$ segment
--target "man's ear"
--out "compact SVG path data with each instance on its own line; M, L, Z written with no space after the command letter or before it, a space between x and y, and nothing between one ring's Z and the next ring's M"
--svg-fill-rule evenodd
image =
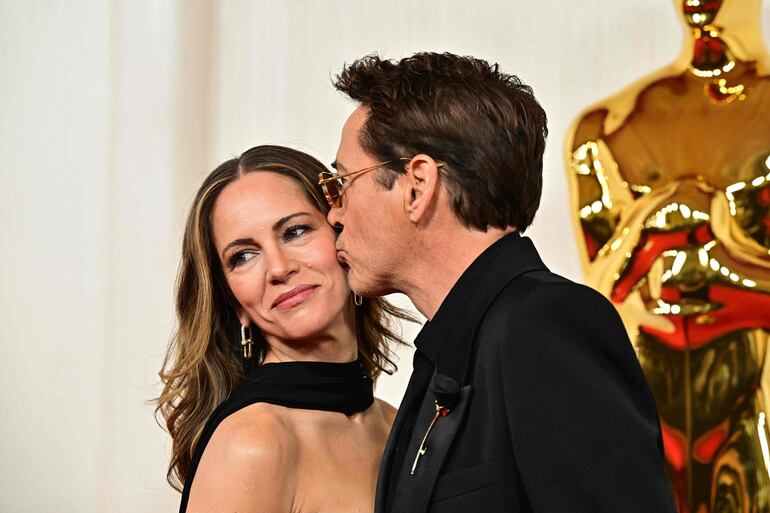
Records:
M430 156L423 154L418 154L412 158L406 167L404 194L404 202L405 210L409 218L413 223L417 223L422 219L433 209L438 198L439 186L439 164Z

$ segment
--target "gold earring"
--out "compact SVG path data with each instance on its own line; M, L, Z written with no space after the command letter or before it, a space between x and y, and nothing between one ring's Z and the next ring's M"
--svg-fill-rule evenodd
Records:
M243 357L246 359L252 359L252 349L253 341L251 337L251 331L250 327L245 326L241 324L241 344L243 348Z
M363 301L363 297L354 292L354 302L356 306L361 306Z

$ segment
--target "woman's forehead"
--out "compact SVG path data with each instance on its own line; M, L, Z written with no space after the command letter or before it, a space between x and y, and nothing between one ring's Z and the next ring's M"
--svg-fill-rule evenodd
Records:
M215 202L212 217L212 222L215 238L226 237L234 231L254 231L271 230L276 220L300 211L308 212L312 215L322 215L309 200L298 182L289 177L270 172L252 172L227 185L222 191Z

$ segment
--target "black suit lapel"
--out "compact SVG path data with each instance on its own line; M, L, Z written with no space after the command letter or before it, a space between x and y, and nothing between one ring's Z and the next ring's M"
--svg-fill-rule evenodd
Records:
M375 499L374 513L383 513L394 510L390 507L392 492L391 476L400 472L401 462L397 457L399 450L403 455L411 434L410 423L407 422L411 413L412 419L421 402L432 372L432 366L423 355L416 353L414 360L414 369L384 449L379 471Z
M380 465L376 490L374 513L385 513L385 504L390 484L390 477L393 471L394 456L396 452L396 448L399 442L400 436L409 436L402 433L403 425L407 417L407 408L400 408L398 411L384 449L383 456Z
M425 440L425 451L420 457L414 470L414 474L403 475L391 500L392 507L388 509L395 513L420 513L427 511L436 480L446 458L450 454L454 439L457 434L467 412L472 393L472 388L469 384L459 390L457 402L446 416L439 417ZM425 407L419 412L417 428L421 440L432 418L435 414L435 408ZM412 450L407 456L406 462L411 469L416 455Z

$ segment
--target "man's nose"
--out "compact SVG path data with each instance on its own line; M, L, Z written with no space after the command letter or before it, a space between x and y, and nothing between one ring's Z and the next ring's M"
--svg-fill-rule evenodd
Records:
M336 229L340 229L344 224L342 221L343 217L342 216L342 212L343 208L331 208L327 215L327 220L330 225Z

